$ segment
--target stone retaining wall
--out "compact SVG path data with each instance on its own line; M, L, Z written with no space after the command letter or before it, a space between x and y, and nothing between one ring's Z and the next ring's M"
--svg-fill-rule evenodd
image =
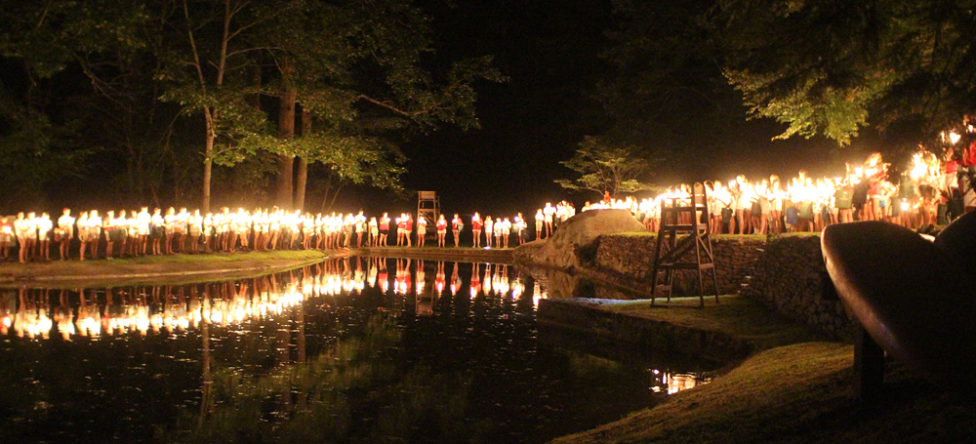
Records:
M593 264L594 268L628 276L641 281L649 282L653 271L653 264L657 235L610 234L598 237ZM741 285L759 259L766 242L765 237L761 238L750 236L718 236L712 239L717 281L720 294L738 293ZM679 270L675 277L675 294L697 294L697 272L689 270ZM710 272L705 272L706 295L711 291Z
M826 270L821 250L819 236L812 235L803 237L791 236L777 238L767 243L764 253L755 264L752 276L743 287L742 294L756 297L778 312L815 328L833 338L848 340L852 339L856 322L846 312L834 289Z
M846 312L836 293L826 271L820 247L820 237L815 235L769 237L747 236L717 236L712 239L720 294L740 293L760 299L777 312L814 328L833 338L848 340L852 338L856 323ZM649 289L657 236L652 234L616 233L600 235L591 243L572 248L564 248L563 254L576 254L580 268L566 270L575 273L582 273L592 280L594 275L606 277L595 282L624 282L618 286L644 293ZM676 273L674 295L697 295L697 273L688 269ZM542 241L535 245L526 245L516 250L516 262L531 263L536 251L550 245ZM709 276L706 272L705 286L709 288Z
M758 298L776 311L821 331L832 338L852 339L855 324L836 297L833 286L827 274L820 248L820 238L815 235L804 236L785 236L768 238L729 236L717 236L712 240L720 294L741 293ZM587 265L594 269L620 275L649 284L652 272L656 235L613 234L600 236L590 251ZM675 280L675 294L697 294L697 272L682 270L677 273ZM706 273L706 290L710 287Z

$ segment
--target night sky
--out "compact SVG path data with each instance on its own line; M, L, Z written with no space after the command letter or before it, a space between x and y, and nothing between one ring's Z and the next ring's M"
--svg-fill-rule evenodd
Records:
M434 190L440 194L443 212L469 214L474 211L510 215L519 210L527 214L547 201L572 200L578 206L595 195L574 194L560 188L552 180L572 176L559 162L570 158L584 136L604 134L614 123L600 102L598 84L613 80L613 68L601 57L613 43L608 35L618 24L609 0L516 0L464 1L422 0L417 2L431 18L434 52L426 62L436 70L464 58L492 55L496 66L509 80L503 83L477 82L477 111L481 128L464 131L448 125L410 138L401 148L408 159L403 184L409 190ZM746 119L744 108L731 118L735 127L723 129L722 138L686 152L674 153L673 162L657 172L657 186L697 180L728 179L741 172L754 177L776 173L790 178L801 167L816 175L836 172L846 160L863 159L862 153L872 149L870 133L842 151L826 139L771 141L784 128L775 122ZM100 157L82 182L72 176L60 179L47 191L49 212L67 204L74 207L136 205L118 197L97 198L77 183L108 187L107 179L116 169L96 164L120 161ZM352 211L362 208L371 213L408 211L415 206L415 194L400 196L363 187L349 186L337 202L338 209ZM713 130L703 123L695 126L695 110L679 115L700 133ZM666 145L670 136L661 134L643 142L646 146ZM214 205L238 204L215 188ZM187 195L182 202L161 201L161 205L197 206L195 198ZM76 88L86 87L86 79L75 72ZM317 211L319 204L311 195L306 207ZM273 182L266 193L273 195Z
M571 173L557 162L570 158L584 135L602 133L610 122L596 98L596 85L610 74L610 68L600 57L609 44L606 33L615 25L609 1L509 1L459 2L450 7L439 1L426 2L425 7L433 16L437 54L447 60L493 53L496 64L510 80L504 84L479 83L478 113L482 128L463 131L449 126L414 139L402 148L409 159L404 186L414 190L438 190L444 211L511 213L518 211L528 212L547 201L572 200L578 206L594 195L570 193L552 182ZM739 137L751 142L752 150L731 152L723 146L702 147L701 157L685 156L676 162L673 171L659 172L663 181L684 181L711 178L728 179L739 173L794 175L799 167L826 174L843 165L841 157L858 158L858 146L838 154L834 143L825 139L771 141L783 128L771 121L747 121L743 115ZM361 199L366 207L383 206L390 195L362 190L343 197L348 206Z
M411 140L403 149L409 159L405 184L409 189L438 190L445 211L526 212L546 199L569 198L552 180L569 174L558 162L569 158L584 135L599 131L604 118L591 94L594 86L607 69L598 57L606 43L604 32L610 24L610 2L585 1L516 1L460 2L455 9L435 1L425 5L434 17L437 57L451 59L492 54L498 67L510 80L501 84L480 82L477 109L482 128L463 131L453 127L446 127ZM384 194L369 199L367 205L382 204L374 201L390 198Z

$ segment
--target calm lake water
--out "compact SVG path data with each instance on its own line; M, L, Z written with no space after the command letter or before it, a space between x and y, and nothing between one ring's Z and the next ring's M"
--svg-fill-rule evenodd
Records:
M706 381L702 373L717 367L714 363L623 349L540 327L535 317L538 300L550 297L546 279L506 265L366 258L337 259L290 272L250 279L191 285L78 290L0 289L0 423L0 442L128 440L133 441L219 442L303 441L539 442L618 419L631 411L650 406L668 394Z

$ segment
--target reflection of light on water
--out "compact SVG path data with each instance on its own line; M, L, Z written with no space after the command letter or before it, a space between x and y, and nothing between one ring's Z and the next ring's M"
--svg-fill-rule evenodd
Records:
M76 320L76 322L78 333L82 336L98 337L101 333L101 324L95 319L91 317L87 317Z
M23 313L18 313L13 323L13 327L19 337L26 337L33 339L40 337L47 340L54 322L46 315L46 310L40 309L36 309L27 311Z
M424 273L418 270L416 274L416 282L414 292L417 295L421 295L426 285L426 278Z
M364 273L360 267L353 268L340 260L305 269L296 277L293 273L289 284L279 284L280 277L267 276L239 283L207 284L199 294L200 286L167 287L129 291L114 289L86 294L82 290L76 312L62 300L61 305L47 306L47 295L7 307L5 314L0 306L0 324L5 332L12 330L20 337L47 339L53 329L67 340L77 336L93 338L134 333L142 335L167 333L172 334L198 327L203 323L221 326L231 326L249 321L279 315L313 297L362 293L368 284L399 295L415 294L420 296L428 290L425 271L407 262L399 265L394 279L387 279L387 272L376 263L369 262ZM473 264L469 291L472 299L478 295L519 298L526 292L525 284L521 276L508 277L508 265ZM433 288L436 292L425 312L432 312L434 300L442 294L447 286L443 266L439 264ZM450 280L450 293L455 296L465 283L457 272L459 266L456 262ZM535 282L533 304L547 295Z
M494 278L494 289L497 296L501 297L505 297L509 293L510 289L510 284L509 280L507 276L507 271L503 272L500 275L498 274L500 270L496 269L496 274ZM498 268L505 267L502 266Z
M663 392L669 395L681 391L690 389L710 382L711 378L699 375L688 373L676 373L652 369L650 372L652 376L650 389L655 393L659 393Z
M539 301L543 299L548 299L548 293L542 289L540 284L538 280L535 280L533 287L533 306L538 308Z
M512 284L512 295L513 299L519 299L524 293L525 287L524 283L521 278L516 278Z

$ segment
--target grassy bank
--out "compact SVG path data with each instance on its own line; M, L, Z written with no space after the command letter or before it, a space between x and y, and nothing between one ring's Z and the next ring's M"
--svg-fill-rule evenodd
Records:
M181 254L165 256L150 256L116 259L54 261L43 263L0 263L0 285L7 286L32 285L52 287L98 287L120 284L172 284L198 282L220 278L238 278L285 270L317 262L329 257L330 253L314 250L285 250L239 253Z
M807 327L791 321L771 311L754 299L738 295L722 295L717 305L713 297L705 297L706 309L699 309L699 297L674 297L670 303L660 297L653 306L646 300L618 301L608 304L600 304L602 309L657 321L661 321L680 326L703 330L712 330L745 340L753 345L754 350L761 350L781 345L803 342L823 340L823 337Z
M853 442L967 442L976 437L976 410L970 401L961 401L950 397L944 387L949 381L931 381L897 363L888 363L883 401L874 406L864 406L853 400L851 389L853 345L818 340L816 334L776 316L759 304L743 296L725 296L717 306L711 301L704 310L693 308L698 298L683 298L651 307L647 300L600 304L596 309L614 311L689 327L721 331L747 340L755 345L757 352L725 374L717 377L710 383L672 396L653 408L636 412L621 420L557 440L561 442Z

